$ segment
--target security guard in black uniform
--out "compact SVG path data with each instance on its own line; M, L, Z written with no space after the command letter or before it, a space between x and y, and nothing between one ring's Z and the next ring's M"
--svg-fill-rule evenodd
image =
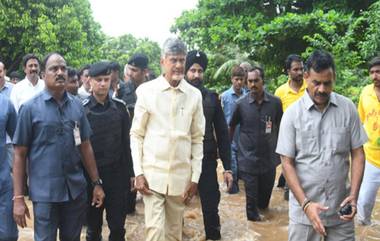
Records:
M187 53L185 69L186 76L185 78L188 82L201 91L203 98L203 108L206 121L206 126L203 146L204 154L202 162L202 172L198 184L198 188L201 202L206 235L206 239L217 240L221 240L220 229L220 221L218 213L218 207L220 200L220 194L216 171L218 154L223 163L224 170L224 179L229 190L232 185L232 172L230 168L231 157L230 148L230 142L228 132L228 128L220 103L219 99L217 94L207 89L203 86L203 74L207 67L208 60L206 54L200 51L191 51Z
M99 208L89 207L87 218L87 241L99 241L102 239L101 235L103 219L103 210L106 209L106 217L110 231L109 240L114 241L125 240L125 231L124 227L126 216L125 210L126 200L125 190L128 190L130 184L127 180L134 175L133 171L129 137L130 121L128 113L125 104L120 100L112 98L109 94L109 90L111 82L111 72L109 62L99 62L91 66L89 72L92 95L83 101L84 108L94 134L90 138L94 152L100 177L103 182L103 188L106 196L103 207ZM89 190L93 189L89 185Z

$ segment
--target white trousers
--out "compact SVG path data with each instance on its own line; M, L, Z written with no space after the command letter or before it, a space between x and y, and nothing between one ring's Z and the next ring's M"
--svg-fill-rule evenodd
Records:
M185 205L182 200L182 196L170 196L152 191L154 193L151 195L144 195L143 199L145 207L145 227L146 241L181 241L182 239L183 216Z
M380 186L380 169L367 161L366 162L364 175L359 194L357 207L358 211L357 218L359 222L365 225L371 225L371 214L375 204L376 198L377 193Z

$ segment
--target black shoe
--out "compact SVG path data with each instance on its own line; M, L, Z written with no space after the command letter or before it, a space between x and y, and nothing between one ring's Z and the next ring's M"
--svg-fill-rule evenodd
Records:
M249 221L258 222L262 221L261 217L259 217L261 216L257 214L257 216L255 215L253 215L249 217L248 218Z
M257 208L256 210L251 210L247 212L247 219L250 221L262 221L258 211L257 212Z

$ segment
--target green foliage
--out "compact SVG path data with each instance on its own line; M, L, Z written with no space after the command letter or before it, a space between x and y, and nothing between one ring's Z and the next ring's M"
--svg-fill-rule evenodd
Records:
M131 56L136 53L142 53L146 54L149 59L149 68L153 70L156 75L160 75L160 64L159 66L160 58L160 48L158 43L149 40L145 38L143 39L138 39L129 34L118 37L111 37L107 38L104 44L100 49L101 54L100 55L102 59L116 61L122 66L126 64Z
M337 70L337 76L336 91L345 95L357 102L358 94L362 86L369 83L368 76L365 63L371 58L380 53L380 24L377 19L380 14L380 0L370 0L363 1L349 0L339 0L335 1L317 0L262 0L257 1L243 0L200 0L196 9L184 12L176 21L171 30L177 33L192 47L204 50L209 55L211 64L206 73L210 80L208 84L218 90L226 89L230 85L227 77L228 67L242 61L241 56L260 63L265 68L267 89L273 91L287 79L283 74L283 64L286 56L293 53L302 55L306 59L314 49L324 49L332 53L336 62Z
M104 36L100 29L100 25L93 20L92 14L88 0L64 0L22 1L0 0L0 34L2 37L0 40L0 55L10 71L20 68L21 57L27 53L34 53L40 57L44 56L48 52L55 51L64 55L68 63L74 67L78 67L86 63L90 63L97 59L99 55L99 49L103 42Z

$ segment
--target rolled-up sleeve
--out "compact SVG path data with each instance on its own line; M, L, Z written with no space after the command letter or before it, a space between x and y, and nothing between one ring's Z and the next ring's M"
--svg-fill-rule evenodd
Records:
M205 132L205 120L203 112L202 98L199 92L197 96L197 102L195 112L194 110L191 126L191 159L192 171L191 182L198 183L201 172L202 165L203 151L203 140Z
M149 119L149 113L148 109L144 100L144 94L141 87L136 90L137 99L134 111L134 115L130 132L130 143L133 162L133 167L135 176L140 176L138 175L144 174L142 165L143 151L143 144L145 136L146 130L146 126Z

